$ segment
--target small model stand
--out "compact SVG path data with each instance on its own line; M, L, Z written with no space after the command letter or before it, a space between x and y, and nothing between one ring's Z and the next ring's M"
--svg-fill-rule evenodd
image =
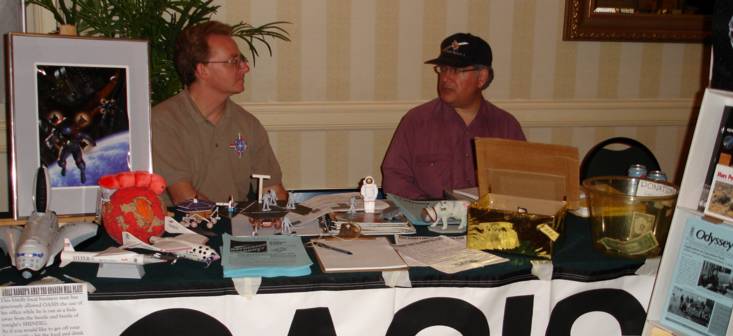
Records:
M253 226L252 235L258 235L259 230L265 228L272 228L278 230L282 233L289 234L292 230L292 224L285 225L285 216L288 212L287 208L281 206L277 204L277 197L274 190L269 190L263 194L262 183L264 179L270 179L269 175L252 174L252 177L258 180L258 199L249 203L241 209L241 213L249 218L250 222Z
M145 271L143 265L125 264L105 263L101 263L98 267L97 277L104 278L116 278L137 279L141 279L145 275Z

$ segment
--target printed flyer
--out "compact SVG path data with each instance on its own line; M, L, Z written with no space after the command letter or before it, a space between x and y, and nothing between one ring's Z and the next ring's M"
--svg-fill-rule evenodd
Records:
M704 335L726 335L731 315L731 308L733 304L733 278L731 272L733 268L733 227L727 224L715 224L708 222L697 216L692 216L687 222L678 259L662 317L661 323L670 328L683 331L687 334Z

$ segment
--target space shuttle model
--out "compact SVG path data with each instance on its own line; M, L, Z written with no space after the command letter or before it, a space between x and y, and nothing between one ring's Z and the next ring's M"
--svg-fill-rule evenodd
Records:
M35 277L44 271L45 267L52 265L57 254L62 251L65 239L69 239L70 243L75 245L96 235L99 225L92 223L69 223L60 227L57 215L48 208L50 187L47 168L43 166L37 170L35 181L35 188L33 198L35 209L24 226L0 227L0 247L5 253L10 255L12 265L20 271L23 278L30 279Z

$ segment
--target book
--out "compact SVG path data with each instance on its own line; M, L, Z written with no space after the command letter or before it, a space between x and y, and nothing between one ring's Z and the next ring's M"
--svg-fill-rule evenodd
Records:
M312 239L311 244L313 247L318 261L323 272L327 273L334 272L361 272L394 270L407 269L407 265L385 237L377 237L373 238L345 239Z
M730 112L733 111L733 106L725 106L722 115L717 132L715 143L713 147L713 153L710 159L702 193L701 193L699 210L702 210L707 201L717 165L722 165L729 166L733 165L733 114Z
M308 256L301 238L297 236L280 235L272 236L232 236L224 233L223 237L222 265L224 272L224 277L266 277L289 276L303 276L311 273L310 267L313 263Z

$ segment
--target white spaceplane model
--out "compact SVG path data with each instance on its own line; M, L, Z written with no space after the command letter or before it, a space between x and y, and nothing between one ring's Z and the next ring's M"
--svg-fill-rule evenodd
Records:
M167 262L167 260L148 255L138 253L115 247L111 247L103 251L91 252L80 252L75 250L69 240L65 238L64 248L60 256L60 267L64 267L70 263L74 262L83 263L112 264L123 264L142 265Z
M38 169L35 180L35 189L34 196L35 210L29 217L27 222L24 226L0 227L0 246L6 254L10 255L12 265L20 271L23 278L30 279L39 274L47 267L53 264L56 255L63 249L64 239L68 239L71 244L75 245L96 235L99 226L93 223L69 223L60 227L56 214L48 209L50 188L47 169L43 166Z
M195 261L206 263L207 267L213 262L220 259L220 255L213 249L205 244L208 239L201 235L193 233L182 234L172 237L150 237L151 244L147 244L131 234L125 231L122 232L123 244L120 248L129 249L137 248L173 254L178 257Z

